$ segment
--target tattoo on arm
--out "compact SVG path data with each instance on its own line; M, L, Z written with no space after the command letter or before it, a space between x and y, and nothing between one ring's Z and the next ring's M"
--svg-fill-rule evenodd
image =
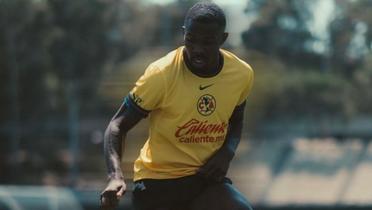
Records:
M122 155L122 145L125 138L127 132L138 123L141 119L147 116L143 113L138 112L138 110L131 107L132 105L128 102L129 98L128 96L125 101L111 120L105 132L104 139L104 154L107 167L108 173L109 178L123 178L120 164Z
M110 122L106 130L104 138L104 153L108 172L108 176L111 178L123 178L122 172L121 171L120 162L122 155L122 140L121 133L119 129L119 126L114 123L115 122Z

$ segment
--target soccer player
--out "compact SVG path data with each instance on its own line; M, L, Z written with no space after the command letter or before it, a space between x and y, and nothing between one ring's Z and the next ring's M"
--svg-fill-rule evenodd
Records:
M229 35L225 32L226 20L223 11L215 3L199 2L189 9L184 21L184 45L149 65L145 72L139 79L107 127L104 138L104 151L108 171L109 183L101 194L101 204L104 209L112 209L116 207L120 197L127 191L120 165L123 141L127 132L143 118L148 117L150 122L149 136L134 164L134 177L133 204L136 210L245 210L252 209L249 203L226 176L230 164L241 137L245 101L251 89L253 81L253 71L249 65L230 52L220 48Z

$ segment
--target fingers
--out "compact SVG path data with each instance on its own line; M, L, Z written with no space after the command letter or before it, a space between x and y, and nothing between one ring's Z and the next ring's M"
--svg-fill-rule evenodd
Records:
M205 165L198 170L198 174L199 174L203 177L211 181L220 182L222 181L226 174L226 171L225 171L218 166L209 165Z
M120 196L121 198L125 193L125 188L123 187L121 187L116 194L118 200L119 198L120 200Z
M227 174L224 171L219 168L217 168L211 173L210 173L209 177L208 175L209 179L210 179L217 182L221 182L225 176Z
M103 210L109 210L113 209L118 206L119 200L116 195L116 192L114 191L106 191L101 194L101 205Z
M201 167L197 170L197 174L199 174L203 176L205 176L207 170L206 169L206 165L205 165Z
M125 193L126 189L126 185L123 179L111 179L105 190L101 193L101 198L100 196L101 202L101 206L103 210L112 210L117 207L120 199Z
M221 172L219 172L219 173L213 176L213 177L216 182L222 182L224 178L226 175L225 173Z

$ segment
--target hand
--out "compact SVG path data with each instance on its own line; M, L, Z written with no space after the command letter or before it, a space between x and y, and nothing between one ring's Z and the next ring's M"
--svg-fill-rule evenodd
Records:
M211 181L220 182L221 182L226 175L229 167L230 162L234 156L234 152L225 147L221 147L217 152L212 155L202 167L201 166L197 172L197 173L202 176Z
M111 210L117 207L120 199L125 193L126 189L126 185L123 179L119 179L117 178L115 179L111 179L108 184L104 191L101 194L100 200L101 202L101 206L103 210Z

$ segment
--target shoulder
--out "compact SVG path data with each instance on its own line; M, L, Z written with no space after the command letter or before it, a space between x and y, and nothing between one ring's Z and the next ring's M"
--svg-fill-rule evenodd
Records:
M234 69L238 72L234 72L243 76L244 77L249 77L249 78L253 77L254 72L252 68L248 63L241 59L233 53L227 50L221 49L221 51L224 57L226 66L227 65L235 67L230 69Z
M149 71L149 73L157 74L162 73L166 73L181 63L179 62L182 56L182 53L183 47L180 47L170 52L169 53L150 64L148 70L146 70L146 72Z
M182 54L182 47L179 48L170 52L164 56L153 62L147 67L144 73L141 77L137 82L136 85L139 86L145 84L152 86L165 87L171 82L171 79L168 79L173 75L177 73L174 71L180 68L177 68L180 63L179 61Z

